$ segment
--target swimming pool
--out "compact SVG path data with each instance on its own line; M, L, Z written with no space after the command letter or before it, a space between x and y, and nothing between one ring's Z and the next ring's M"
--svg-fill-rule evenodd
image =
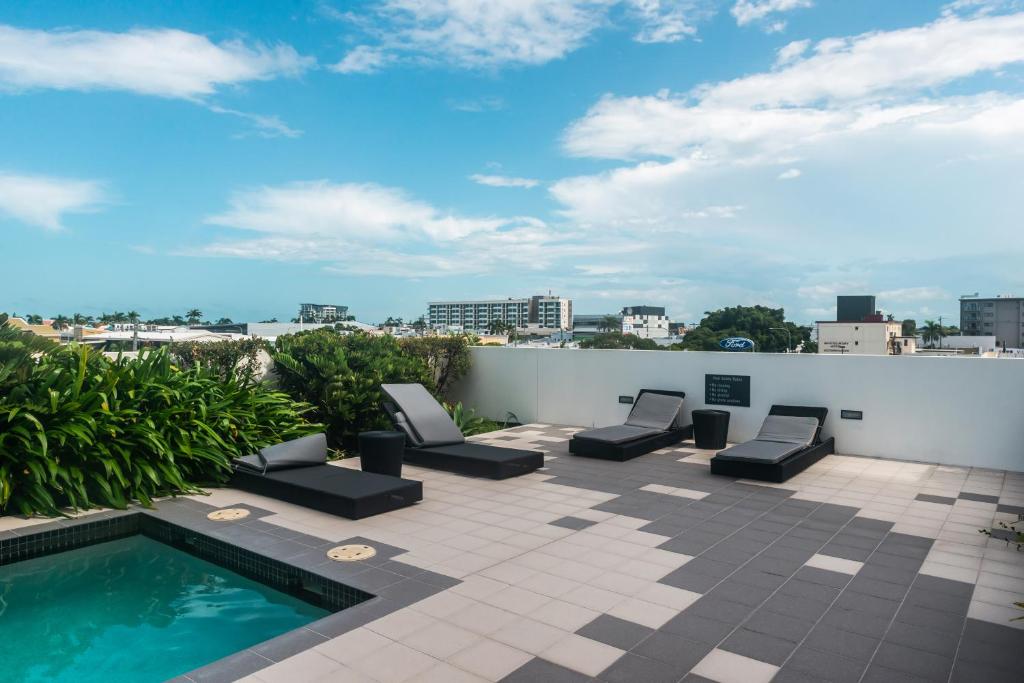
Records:
M0 642L5 652L2 677L5 681L99 683L162 681L326 616L328 611L145 536L134 536L0 566Z

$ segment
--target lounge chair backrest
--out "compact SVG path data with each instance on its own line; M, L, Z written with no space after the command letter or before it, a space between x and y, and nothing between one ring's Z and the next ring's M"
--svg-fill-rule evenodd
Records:
M398 427L405 431L413 445L424 447L457 444L465 441L462 433L445 410L421 384L382 384L381 388L383 392L397 406L398 411L392 413L392 417Z
M327 462L327 442L325 433L318 433L267 447L260 450L258 456L263 465L264 471L273 471L321 465Z
M684 401L681 397L663 394L651 391L645 391L640 393L625 423L626 425L651 428L663 431L669 431L677 426Z
M788 405L776 404L771 406L769 416L776 416L813 417L818 421L818 430L815 436L814 443L820 443L821 430L826 420L828 413L828 409L824 407Z
M817 420L812 417L768 415L765 419L755 440L795 444L807 447L813 443L817 434L819 427Z

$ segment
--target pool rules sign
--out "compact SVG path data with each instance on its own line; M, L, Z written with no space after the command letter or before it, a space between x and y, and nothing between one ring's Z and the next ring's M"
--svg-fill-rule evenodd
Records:
M731 375L705 374L705 404L746 407L750 407L750 376L742 375Z

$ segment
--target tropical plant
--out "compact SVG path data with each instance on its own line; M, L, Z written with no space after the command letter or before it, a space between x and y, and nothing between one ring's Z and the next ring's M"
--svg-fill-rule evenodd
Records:
M231 459L270 444L316 432L321 426L308 423L302 415L310 408L262 385L244 384L230 377L226 382L201 366L178 369L165 349L143 352L138 359L109 359L82 346L58 347L44 340L12 334L7 325L0 326L0 466L0 512L59 514L62 508L124 507L135 499L147 506L155 496L197 491L202 484L224 482L230 472Z
M398 340L389 335L372 336L361 332L339 333L330 327L277 337L272 355L280 387L294 398L313 404L316 419L326 424L329 442L335 447L353 447L359 432L387 427L389 422L382 408L383 396L379 386L384 383L419 383L436 392L433 376L424 359L404 351Z
M175 342L170 345L170 354L182 366L202 365L224 381L232 377L243 384L250 384L259 380L264 370L259 358L260 352L266 350L267 344L263 340L254 338L208 342Z
M189 325L194 325L199 323L202 319L203 315L202 311L197 308L193 308L188 310L185 314L186 319Z
M55 316L51 325L54 329L59 330L64 329L71 321L66 315L62 315Z
M619 349L642 350L662 350L666 348L658 345L653 339L643 338L631 333L623 334L619 332L612 332L608 333L601 333L580 342L580 349Z
M901 332L902 336L911 337L916 335L917 331L917 323L915 319L903 319L901 323Z
M485 418L475 415L475 410L471 409L465 409L462 403L459 402L453 405L446 403L442 404L464 436L468 436L493 431L494 427L490 426L492 423Z

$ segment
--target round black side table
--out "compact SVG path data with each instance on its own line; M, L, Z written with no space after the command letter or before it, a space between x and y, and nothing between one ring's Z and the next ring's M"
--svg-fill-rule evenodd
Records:
M715 450L726 448L730 415L729 411L709 409L699 409L692 412L695 445L698 449Z
M362 471L400 477L406 438L404 433L396 431L371 431L358 434L358 438Z

